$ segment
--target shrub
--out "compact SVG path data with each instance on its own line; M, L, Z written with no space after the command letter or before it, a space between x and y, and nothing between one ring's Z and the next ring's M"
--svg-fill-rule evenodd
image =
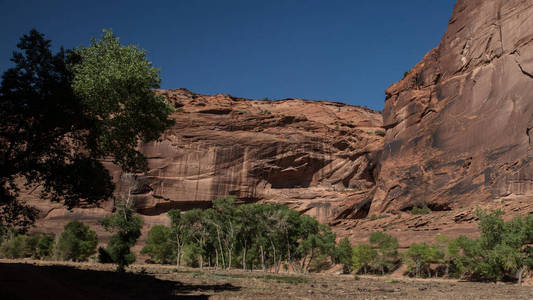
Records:
M53 255L55 236L52 234L38 234L33 236L33 237L36 241L34 250L32 256L38 259L42 259L50 257Z
M89 227L78 221L72 221L65 226L63 231L60 236L56 247L58 256L62 259L76 261L87 261L89 257L96 252L97 238L96 232L89 229Z
M377 135L383 137L386 135L385 131L381 130L376 130L375 133Z
M170 243L170 228L162 225L156 225L150 229L147 236L146 245L141 252L143 254L148 254L153 261L161 264L170 263L174 257L173 256L172 246Z
M23 258L31 256L31 250L27 246L27 241L28 237L24 235L17 235L5 240L2 244L0 248L0 252L3 257L11 259Z
M132 209L125 204L122 203L117 206L117 212L112 216L101 219L100 222L107 232L116 232L111 237L106 248L107 252L117 266L117 271L121 272L125 271L125 267L136 260L135 254L131 253L130 248L134 245L141 234L142 220L139 216L134 216Z
M416 215L429 214L431 213L431 209L426 205L422 205L424 206L413 206L411 210L411 214Z

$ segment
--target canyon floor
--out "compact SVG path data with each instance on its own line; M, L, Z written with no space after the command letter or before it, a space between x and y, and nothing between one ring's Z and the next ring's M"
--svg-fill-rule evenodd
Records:
M127 272L120 274L113 271L114 266L90 263L47 262L28 260L0 260L0 299L183 299L456 299L533 299L533 286L502 283L478 283L439 279L414 279L393 275L381 277L362 276L356 281L352 275L324 274L275 274L256 271L252 272L188 269L183 268L177 271L174 266L150 265L134 265L129 267Z

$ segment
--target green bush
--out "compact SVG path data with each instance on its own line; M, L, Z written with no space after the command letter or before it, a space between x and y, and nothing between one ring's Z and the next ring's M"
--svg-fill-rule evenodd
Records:
M106 248L106 251L117 266L117 271L121 272L125 271L125 267L135 262L136 258L130 249L134 246L141 234L142 220L139 216L134 216L132 209L125 204L122 203L117 205L116 212L113 216L107 217L100 220L101 224L105 229L107 231L116 233L111 236Z
M18 234L15 234L10 237L7 237L0 247L0 256L13 259L20 258L29 258L42 259L53 256L54 236L50 234L44 234L38 233L30 236Z
M383 137L386 135L385 131L381 130L376 130L375 133L377 135Z
M162 264L170 263L174 258L172 246L170 243L170 228L162 225L156 225L151 228L148 234L146 241L146 246L142 249L141 253L149 255L152 261Z
M81 222L76 221L72 221L65 226L63 231L60 236L56 248L56 252L59 257L64 260L81 261L87 261L90 256L96 253L96 248L98 240L95 231L88 229L90 228Z
M0 254L6 258L13 259L31 257L31 249L29 248L27 243L28 237L24 235L17 235L13 237L5 240L0 247Z
M429 214L431 213L431 209L426 205L422 205L424 206L413 206L411 210L411 214L416 215Z

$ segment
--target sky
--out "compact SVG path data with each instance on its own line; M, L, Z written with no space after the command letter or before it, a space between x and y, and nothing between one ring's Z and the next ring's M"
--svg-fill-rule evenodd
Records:
M135 44L147 51L147 56L161 71L162 89L186 88L196 93L207 94L223 93L253 99L272 99L295 98L336 101L382 110L385 100L385 89L398 80L430 50L438 45L450 19L455 0L372 0L230 0L118 1L0 0L0 73L14 65L9 61L21 36L33 28L45 34L57 50L60 45L69 48L89 45L90 37L100 37L102 28L111 28L124 44Z

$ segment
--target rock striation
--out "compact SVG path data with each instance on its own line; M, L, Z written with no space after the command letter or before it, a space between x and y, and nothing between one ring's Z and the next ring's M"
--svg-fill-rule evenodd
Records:
M117 184L117 196L132 200L145 222L144 232L152 225L166 222L165 212L173 208L186 209L207 207L218 197L233 195L241 202L278 202L316 217L322 222L332 224L339 236L349 236L354 242L365 242L372 232L385 229L398 237L404 248L414 241L432 241L437 233L475 235L478 229L475 220L476 207L505 210L507 217L533 212L533 65L533 0L458 0L440 45L428 53L403 79L386 90L386 104L382 114L369 109L324 101L309 101L300 99L268 100L251 100L224 95L199 95L184 89L158 91L176 107L176 125L165 133L158 142L141 145L142 151L148 158L149 170L146 174L127 174L106 162ZM98 207L78 208L69 211L60 205L29 199L42 211L38 226L39 230L58 232L67 221L77 218L95 226L98 219L110 213L114 204L108 200ZM427 215L412 215L408 212L412 207L426 205L433 211Z
M385 107L383 113L384 126L387 130L384 147L379 162L379 177L370 208L371 213L406 210L416 205L426 204L434 211L457 209L477 202L504 197L533 195L533 130L533 0L459 0L455 7L446 32L439 46L428 53L408 74L404 79L387 89Z
M143 216L146 225L166 223L166 211L176 208L184 210L209 207L214 199L230 195L235 196L240 203L257 202L273 202L282 203L316 217L325 224L336 218L349 207L346 203L360 199L375 186L374 170L377 163L377 155L383 145L382 117L380 113L366 108L324 101L313 101L297 99L288 99L276 101L243 99L221 94L211 96L196 94L184 89L157 91L177 108L173 116L176 122L174 127L166 131L159 141L141 145L141 150L147 158L149 170L144 174L132 174L124 173L110 162L104 162L110 171L116 183L116 197L132 200L137 211ZM60 232L65 223L75 218L96 226L99 219L112 211L112 200L101 203L99 207L76 208L70 211L58 204L34 199L33 203L41 210L40 230Z

